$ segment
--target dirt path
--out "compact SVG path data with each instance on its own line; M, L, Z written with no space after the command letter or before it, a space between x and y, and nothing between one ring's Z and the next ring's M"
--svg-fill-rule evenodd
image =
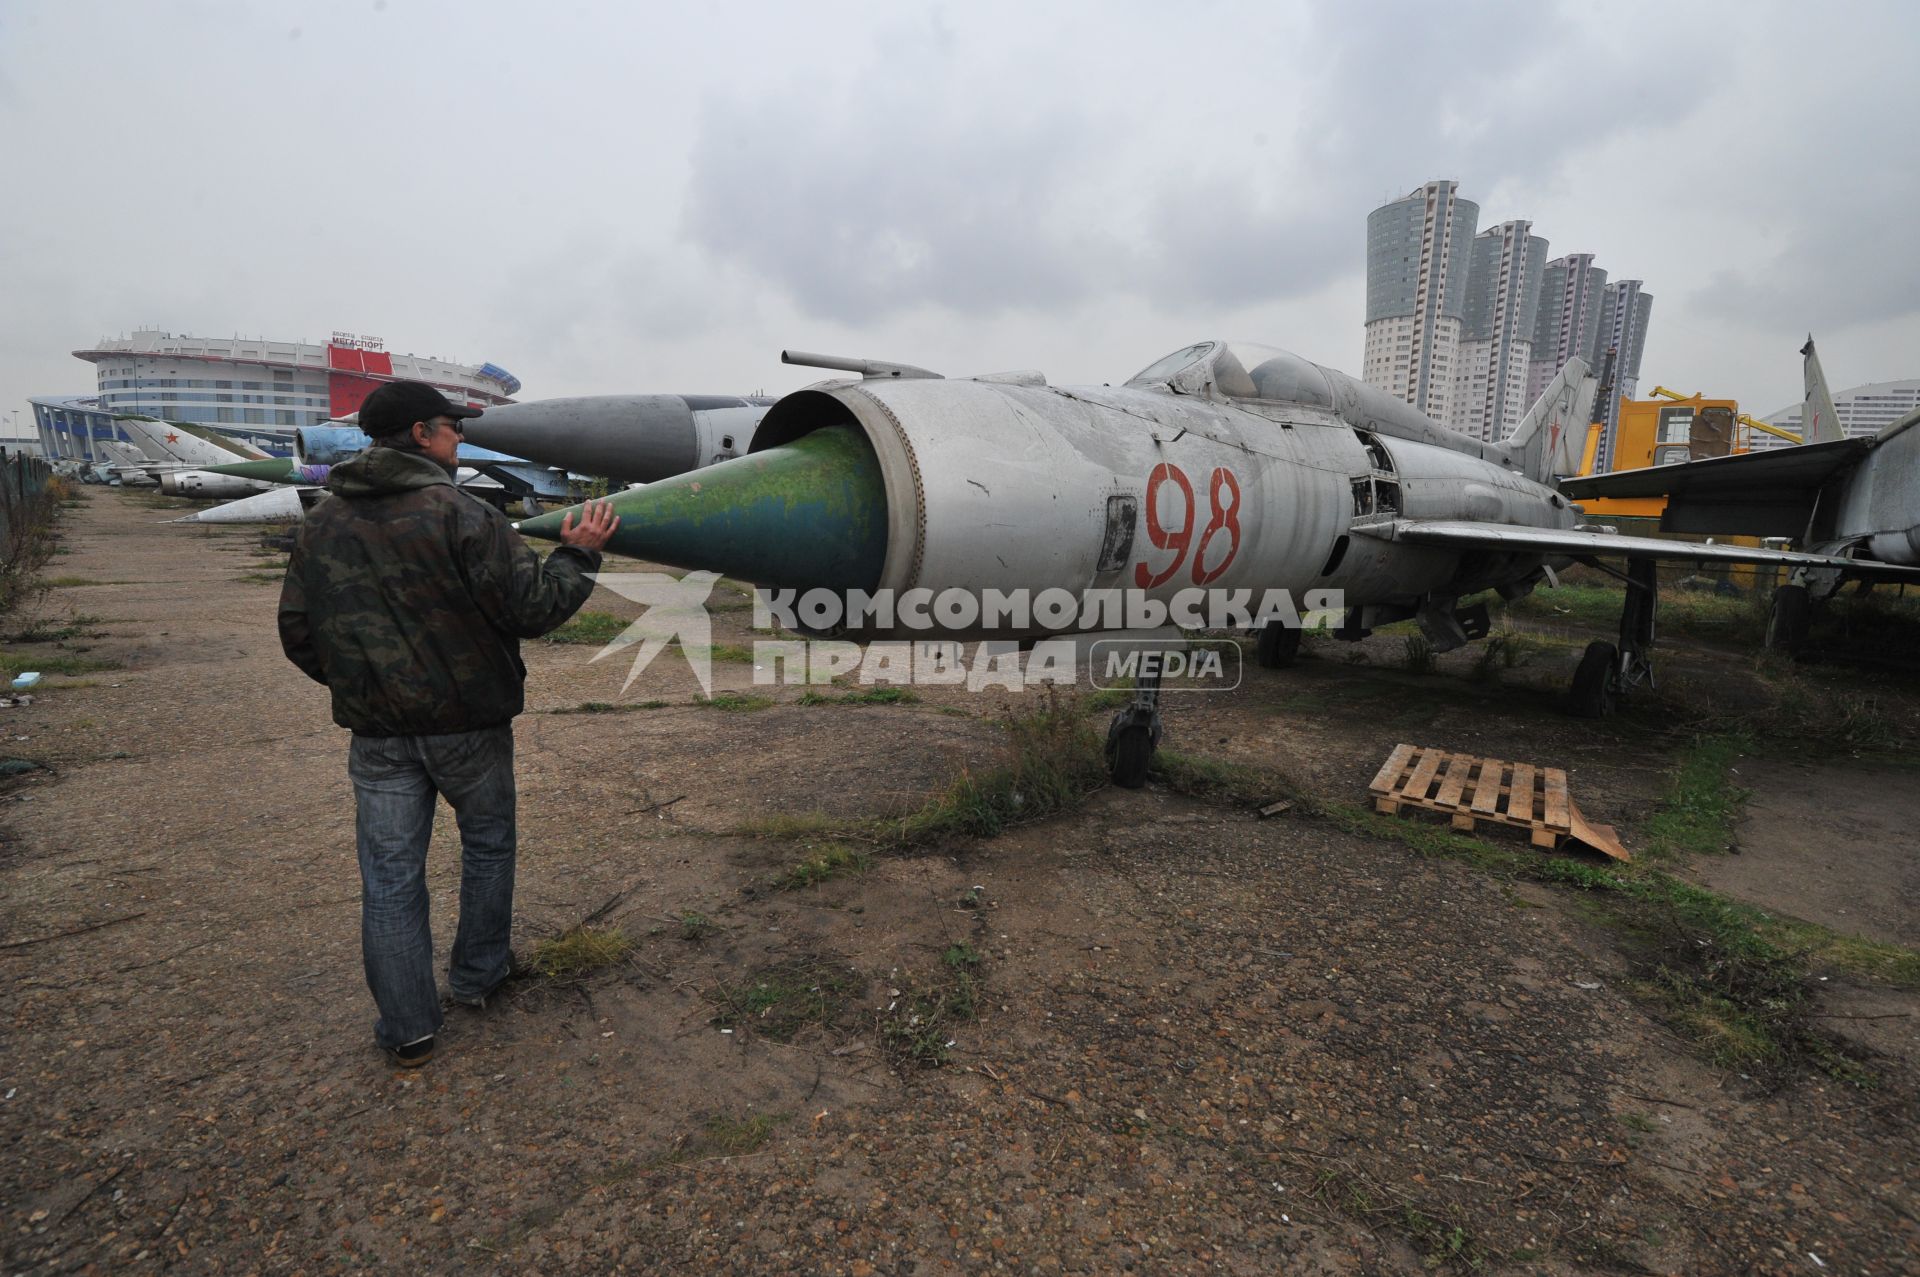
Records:
M1159 790L1101 792L1078 814L787 892L768 886L804 849L740 832L743 822L783 813L899 811L999 747L991 712L959 693L893 706L804 705L785 687L758 713L700 707L685 668L657 662L626 696L662 707L622 713L554 713L617 698L623 671L584 648L528 644L530 711L519 723L522 842L517 928L523 946L600 910L639 944L634 963L578 985L529 984L488 1014L450 1013L440 1059L401 1075L371 1047L342 734L328 723L323 694L280 658L255 532L165 527L137 493L95 492L71 516L54 573L106 582L53 590L54 610L100 617L90 655L125 662L4 714L12 751L55 768L7 791L0 865L6 1054L0 1065L0 1204L6 1271L571 1271L793 1273L1415 1273L1424 1271L1774 1273L1917 1271L1914 1057L1885 1055L1871 1092L1814 1077L1771 1096L1699 1062L1632 997L1627 967L1572 894L1509 884L1311 819L1267 820ZM1664 763L1624 727L1571 729L1543 693L1401 676L1319 660L1218 702L1175 701L1168 730L1183 748L1284 767L1319 791L1352 799L1394 738L1567 761L1587 813L1632 830L1659 796ZM978 976L977 1014L921 1048L952 1054L943 1069L906 1068L890 1008L950 987L962 966ZM458 881L445 826L432 865L436 936L444 957ZM779 1042L758 994L819 995L819 1019ZM714 640L747 641L748 613L732 609ZM1887 1016L1914 1016L1912 995L1876 991ZM751 670L722 661L721 686L744 687Z

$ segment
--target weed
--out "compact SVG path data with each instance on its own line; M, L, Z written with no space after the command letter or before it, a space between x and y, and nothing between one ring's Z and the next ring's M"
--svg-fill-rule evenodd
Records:
M556 715L587 714L611 714L663 708L667 707L668 702L660 700L649 700L640 702L626 702L622 703L597 701L585 702L573 707L557 708L546 712Z
M617 637L626 629L630 622L613 614L595 610L582 610L566 623L547 633L543 638L550 644L594 645L603 646Z
M1527 663L1531 656L1547 644L1510 628L1492 634L1485 640L1470 670L1470 677L1477 682L1492 682L1497 680L1503 671L1510 671Z
M900 996L881 1017L880 1036L883 1047L898 1067L931 1068L946 1064L951 1057L953 1027L975 1017L979 1001L979 969L983 957L968 943L954 943L942 953L942 972L926 986L915 988Z
M678 916L681 939L690 943L700 943L718 931L718 926L706 914L688 909Z
M265 572L248 572L240 575L237 580L254 583L263 583L278 584L284 582L284 577L281 573Z
M705 707L728 712L749 712L761 710L771 707L775 703L772 698L755 694L722 692L709 697L697 697L694 703Z
M739 984L721 984L705 996L722 1007L711 1022L725 1028L747 1028L759 1035L780 1042L790 1041L807 1024L832 1024L860 991L861 983L847 968L816 959L802 959L771 965L749 973Z
M618 930L587 927L575 927L535 945L529 956L528 966L540 975L556 979L576 978L619 963L631 953L634 943Z
M61 642L79 638L94 638L102 635L96 628L105 618L90 614L81 614L70 618L65 624L55 627L44 621L34 622L7 638L8 642L25 643Z
M1637 1113L1626 1113L1617 1115L1620 1122L1631 1130L1641 1133L1653 1133L1658 1129L1658 1125L1654 1120L1643 1114Z
M1374 1183L1363 1173L1343 1167L1321 1170L1309 1193L1325 1207L1368 1224L1392 1227L1423 1253L1426 1268L1435 1269L1445 1266L1459 1271L1477 1272L1483 1269L1491 1257L1460 1221L1443 1212L1423 1211L1400 1194Z
M904 843L922 843L952 836L992 837L1015 823L1038 819L1072 808L1108 783L1101 744L1077 702L1050 696L1044 707L1028 714L1008 714L1002 723L1006 738L1001 762L978 773L965 767L939 796L898 823L898 838Z
M1085 699L1085 706L1091 712L1101 712L1117 710L1129 705L1134 698L1136 681L1133 677L1124 677L1114 681L1111 685L1092 692Z
M774 879L772 885L779 890L797 890L813 886L839 876L864 873L871 868L872 858L870 854L836 842L811 850L807 856Z
M1409 672L1420 675L1433 674L1437 669L1437 655L1432 644L1424 634L1415 633L1405 636L1402 664Z
M42 579L41 584L49 588L71 588L110 585L129 584L125 581L103 580L78 576L56 576Z

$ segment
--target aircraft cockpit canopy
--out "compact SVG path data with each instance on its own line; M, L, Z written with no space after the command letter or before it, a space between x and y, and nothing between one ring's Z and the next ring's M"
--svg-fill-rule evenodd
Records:
M1249 343L1216 341L1187 346L1153 363L1129 380L1129 385L1166 385L1173 393L1213 398L1240 399L1332 407L1332 392L1323 370L1309 361L1276 348Z

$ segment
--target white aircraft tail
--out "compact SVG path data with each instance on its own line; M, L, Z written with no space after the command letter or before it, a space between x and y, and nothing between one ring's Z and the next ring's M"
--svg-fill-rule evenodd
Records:
M1582 358L1569 358L1506 441L1509 458L1527 477L1539 482L1551 482L1554 476L1574 474L1579 464L1579 453L1598 385Z
M1816 352L1813 338L1810 334L1801 351L1804 358L1804 397L1801 418L1802 443L1835 442L1846 436L1839 422L1833 401Z

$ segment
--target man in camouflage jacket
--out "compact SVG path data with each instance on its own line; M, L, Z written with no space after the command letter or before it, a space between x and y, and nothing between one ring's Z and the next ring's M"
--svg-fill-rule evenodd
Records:
M479 1007L511 974L510 933L516 843L512 719L523 710L525 673L517 640L539 636L567 621L589 597L604 544L619 521L603 503L589 503L577 526L565 519L559 546L543 563L502 514L452 485L463 418L481 415L419 382L394 382L377 389L360 409L360 424L375 446L330 471L327 496L308 511L291 556L279 606L279 630L288 659L331 691L333 720L353 733L348 768L356 796L356 838L363 885L362 945L367 980L377 1005L376 1040L403 1067L426 1063L442 1020L432 964L425 865L437 795L445 795L455 812L463 846L460 917L448 975L454 999Z

